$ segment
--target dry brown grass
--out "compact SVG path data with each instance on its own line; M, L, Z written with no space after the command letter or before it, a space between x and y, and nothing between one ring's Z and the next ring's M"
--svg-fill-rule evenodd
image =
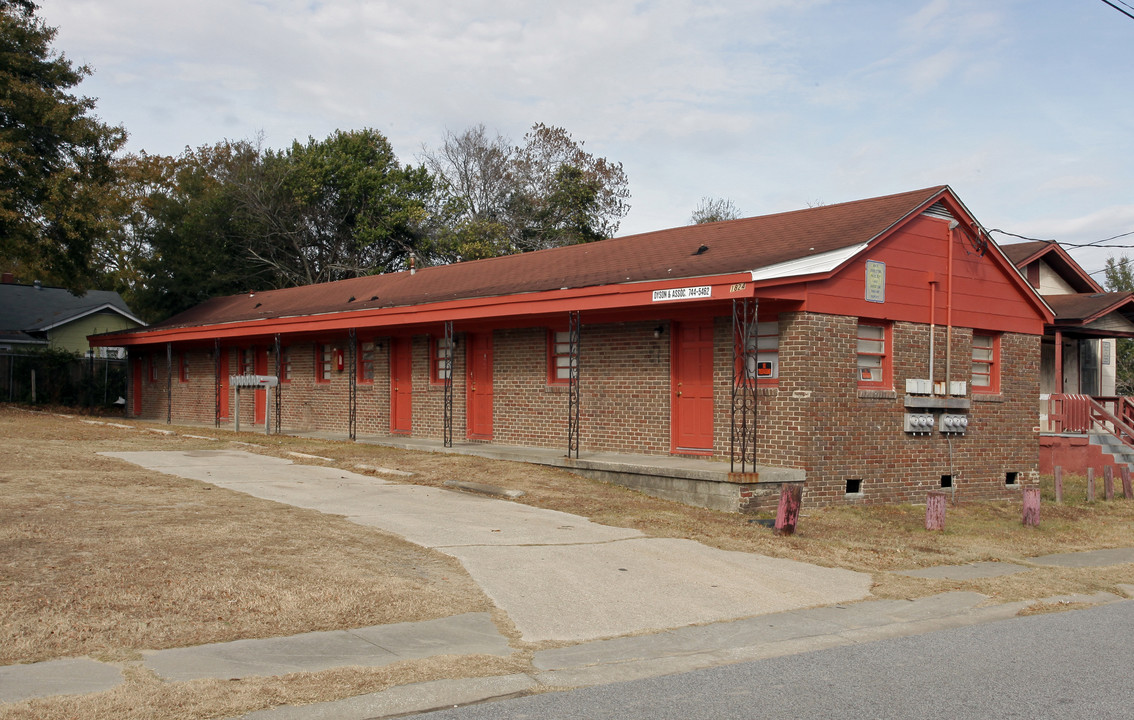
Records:
M492 605L454 559L338 517L278 504L201 483L152 472L95 453L99 451L192 447L207 442L170 438L3 408L0 421L0 559L0 665L84 654L108 660L131 659L140 650L436 618L465 612L490 610Z
M722 549L759 553L872 573L875 597L911 598L951 590L972 590L1001 601L1115 590L1118 583L1134 584L1134 564L1095 569L1036 568L1023 574L971 581L924 580L893 574L897 570L995 560L1029 564L1028 559L1043 554L1131 545L1134 501L1086 503L1082 479L1065 478L1067 503L1056 506L1046 483L1040 528L1023 528L1018 503L951 504L944 533L924 531L924 505L806 509L795 536L781 539L744 516L683 506L550 468L455 455L407 451L367 444L179 427L176 431L220 438L219 443L146 433L167 426L126 421L135 431L0 407L0 613L0 664L85 654L122 663L131 680L114 691L80 698L29 701L0 708L0 717L217 717L286 702L308 702L369 692L394 684L438 678L523 671L526 651L507 659L478 658L434 659L374 670L351 670L235 682L162 683L137 665L138 650L434 618L492 607L455 561L383 533L328 516L149 471L94 454L98 451L226 447L231 440L256 444L240 449L284 457L294 451L332 458L331 464L348 470L360 463L412 471L415 483L438 486L450 479L474 480L526 491L520 502L582 515L600 523L638 528L653 536L690 538ZM516 635L498 611L493 614L505 635Z

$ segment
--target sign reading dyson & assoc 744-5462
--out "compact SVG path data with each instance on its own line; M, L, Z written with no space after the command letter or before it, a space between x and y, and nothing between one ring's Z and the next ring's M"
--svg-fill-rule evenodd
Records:
M676 288L653 291L652 301L656 302L661 301L698 299L710 298L712 295L712 286L699 286L695 287Z

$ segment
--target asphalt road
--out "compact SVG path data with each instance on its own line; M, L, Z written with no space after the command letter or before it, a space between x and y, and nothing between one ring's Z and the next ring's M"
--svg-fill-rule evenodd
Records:
M651 679L487 703L420 715L431 720L593 719L674 718L721 720L763 718L951 718L1057 718L1061 720L1134 718L1134 600L1094 608L1021 618L993 623Z

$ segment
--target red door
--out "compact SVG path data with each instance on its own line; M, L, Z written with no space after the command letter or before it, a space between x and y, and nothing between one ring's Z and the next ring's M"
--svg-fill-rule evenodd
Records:
M390 402L391 433L410 434L412 430L412 342L407 338L392 338L391 342L390 365L390 377L391 381Z
M467 435L470 439L491 439L493 432L493 354L492 337L490 333L469 334L467 362Z
M230 386L230 363L229 350L223 347L220 351L219 375L220 389L218 416L218 420L223 421L228 420L229 416Z
M673 338L671 393L673 451L678 453L711 454L713 449L713 326L711 322L677 324Z
M131 358L132 374L132 385L131 389L132 413L132 417L140 417L142 412L143 362L140 355Z
M263 424L266 420L265 414L268 389L257 389L254 392L254 424ZM254 373L258 375L267 375L267 348L254 348Z

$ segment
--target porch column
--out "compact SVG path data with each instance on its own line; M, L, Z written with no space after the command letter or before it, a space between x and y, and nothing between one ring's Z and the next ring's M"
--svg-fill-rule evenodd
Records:
M281 395L283 386L281 375L282 369L282 355L281 336L277 332L274 337L275 376L278 382L274 389L275 423L275 431L278 435L281 430L281 415L282 399Z
M349 328L348 333L348 394L348 435L350 440L356 440L357 400L357 333L355 328Z
M1058 394L1064 394L1063 361L1063 336L1061 331L1055 330L1055 355L1054 359L1055 385Z
M167 365L167 424L171 424L172 396L172 343L168 341L166 345Z
M214 423L215 427L220 428L221 392L222 394L221 373L222 362L221 355L221 347L219 338L214 338L214 398L215 402Z
M733 352L731 398L730 457L730 472L736 472L736 463L740 464L740 472L754 472L756 463L758 381L757 376L757 318L758 302L756 298L733 299Z
M568 324L568 440L567 457L579 458L580 442L580 382L579 370L581 331L580 311L569 311Z
M452 447L453 403L453 368L454 334L452 321L445 321L444 326L444 346L445 350L441 358L443 365L442 370L444 383L443 406L443 447Z

